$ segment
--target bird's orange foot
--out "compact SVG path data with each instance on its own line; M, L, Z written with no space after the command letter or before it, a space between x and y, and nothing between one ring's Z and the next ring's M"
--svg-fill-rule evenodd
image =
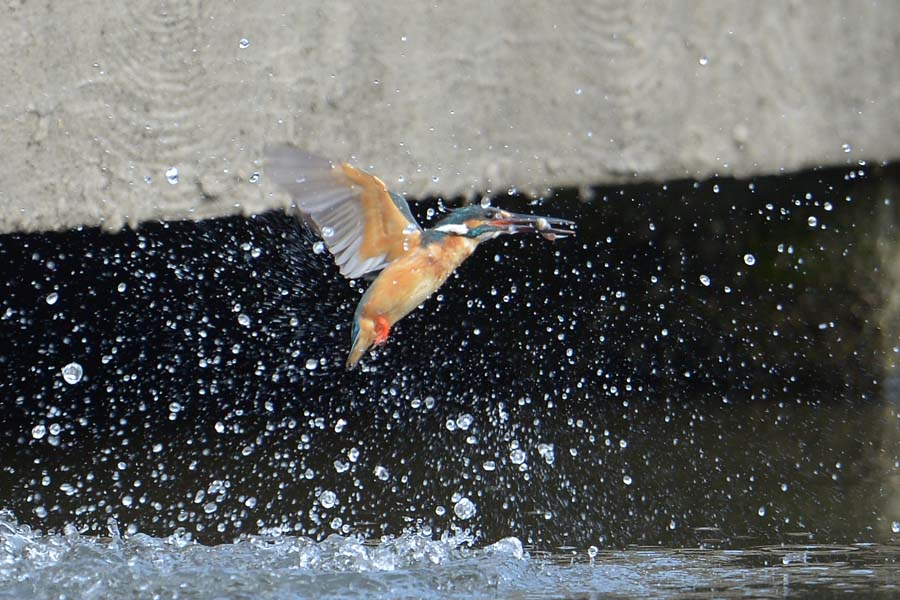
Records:
M375 317L375 328L376 336L374 342L375 345L381 345L387 342L390 330L390 326L387 320L381 316Z

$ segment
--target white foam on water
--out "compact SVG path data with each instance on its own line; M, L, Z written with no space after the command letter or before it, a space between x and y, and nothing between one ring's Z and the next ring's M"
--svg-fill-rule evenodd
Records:
M728 596L751 593L758 597L781 597L793 593L836 589L868 593L898 589L898 546L863 544L851 546L772 546L741 550L638 548L621 551L589 549L583 553L529 555L516 537L509 537L479 548L466 531L436 539L416 530L377 541L334 535L320 542L293 536L254 536L211 547L197 543L184 533L161 538L138 533L123 537L111 520L109 537L83 536L70 526L63 534L44 534L18 522L8 511L0 511L0 599L39 598L351 598L550 598L599 595L606 597L692 597L698 593Z

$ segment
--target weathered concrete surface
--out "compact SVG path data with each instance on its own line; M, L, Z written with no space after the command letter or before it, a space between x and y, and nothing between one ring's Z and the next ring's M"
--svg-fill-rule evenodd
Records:
M463 1L436 5L420 2L303 4L286 0L243 3L144 0L65 3L10 0L0 7L0 140L0 231L61 228L100 223L111 229L146 219L201 217L269 208L286 201L252 173L262 171L261 150L267 141L290 141L321 153L371 166L396 190L414 195L543 190L550 186L792 170L811 165L900 158L900 2L633 2L626 0L560 3ZM178 184L168 183L164 172L173 165L179 169Z

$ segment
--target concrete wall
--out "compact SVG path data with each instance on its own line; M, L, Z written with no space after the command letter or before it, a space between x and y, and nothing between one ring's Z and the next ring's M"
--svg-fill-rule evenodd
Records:
M900 158L900 2L760 2L704 0L689 2L576 1L561 3L521 1L397 2L392 3L260 1L252 3L148 0L59 2L9 0L0 7L0 140L0 231L54 229L97 223L112 229L147 219L195 218L276 207L286 199L252 174L262 170L261 150L266 141L290 141L320 153L370 167L396 190L414 195L544 190L551 187L639 180L779 172L808 166ZM178 184L169 184L165 172L177 166Z

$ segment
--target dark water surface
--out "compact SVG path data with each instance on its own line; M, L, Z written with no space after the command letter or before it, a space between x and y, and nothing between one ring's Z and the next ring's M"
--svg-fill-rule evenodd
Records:
M722 180L597 190L589 203L565 192L538 208L515 196L494 201L505 208L575 219L580 227L575 240L507 239L485 244L433 299L396 326L389 344L353 373L344 370L352 312L364 285L349 285L294 220L279 214L191 223L149 224L111 236L96 230L0 236L0 397L2 401L0 504L16 524L52 533L34 544L79 544L76 553L109 551L100 541L112 517L132 544L165 544L168 536L221 545L252 534L306 536L314 543L330 536L473 536L475 549L512 536L533 551L522 568L536 577L556 568L592 582L622 560L635 577L670 560L686 569L748 571L774 593L800 578L812 586L821 548L830 557L828 587L851 577L859 585L896 585L878 565L895 565L900 523L900 442L896 284L889 267L900 259L896 231L897 167L850 168L747 181ZM536 558L543 551L585 557L592 546L600 550L595 565L564 566ZM608 552L634 544L706 550L668 550ZM413 207L424 220L437 202ZM855 572L858 556L873 576ZM482 549L459 559L480 561Z

